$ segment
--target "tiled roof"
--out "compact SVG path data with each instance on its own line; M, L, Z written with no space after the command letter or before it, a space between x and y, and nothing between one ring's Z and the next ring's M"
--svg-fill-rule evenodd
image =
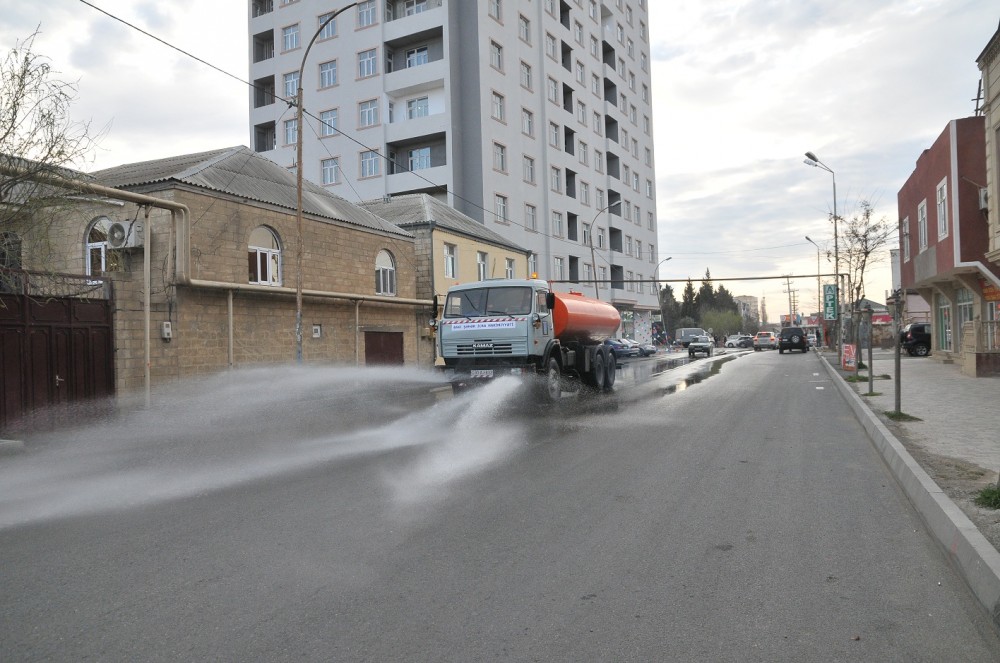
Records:
M446 204L446 203L428 194L409 194L395 197L359 202L360 206L405 229L413 229L421 225L432 224L452 232L527 254L528 250L512 242L500 234Z
M244 146L221 149L123 165L98 171L91 174L98 183L115 188L154 190L173 181L274 205L295 211L297 207L296 179L293 173ZM342 221L357 226L409 237L410 233L362 208L331 193L306 179L303 183L303 210L307 215Z

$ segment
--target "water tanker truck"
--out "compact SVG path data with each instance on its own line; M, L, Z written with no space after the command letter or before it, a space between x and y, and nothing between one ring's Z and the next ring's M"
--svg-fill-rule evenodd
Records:
M610 304L575 293L554 292L546 281L534 279L495 279L454 286L448 291L437 327L438 351L454 387L459 388L504 375L541 375L547 398L555 400L575 381L581 381L599 390L609 390L615 382L617 366L615 355L603 341L612 336L620 325L620 314Z

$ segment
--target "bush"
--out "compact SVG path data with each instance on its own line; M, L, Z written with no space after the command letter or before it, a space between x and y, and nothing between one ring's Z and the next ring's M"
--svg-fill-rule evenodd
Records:
M982 489L974 499L976 504L985 508L995 509L1000 509L1000 488L996 485L992 485Z

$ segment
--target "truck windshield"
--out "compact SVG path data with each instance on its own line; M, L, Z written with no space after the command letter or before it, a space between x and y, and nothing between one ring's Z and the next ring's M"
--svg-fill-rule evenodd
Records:
M531 313L532 299L532 289L528 287L487 287L460 291L449 294L444 311L444 318L476 317L500 315L526 315Z

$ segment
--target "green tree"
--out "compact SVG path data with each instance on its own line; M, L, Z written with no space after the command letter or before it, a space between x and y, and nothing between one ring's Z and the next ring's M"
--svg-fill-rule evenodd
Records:
M697 322L699 318L698 309L696 299L697 295L692 282L689 278L685 285L680 306L680 313L681 317L689 318L695 323L687 326L697 326ZM686 326L679 324L677 326Z
M665 333L672 335L676 327L675 323L681 318L680 310L680 306L675 297L672 287L668 284L664 284L660 292L660 307Z
M710 269L706 269L705 276L699 289L696 296L696 305L699 316L712 309L716 309L715 293L711 281Z

